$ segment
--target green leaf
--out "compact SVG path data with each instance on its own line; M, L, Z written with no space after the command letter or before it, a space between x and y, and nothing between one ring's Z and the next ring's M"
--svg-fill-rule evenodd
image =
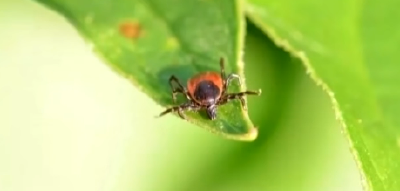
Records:
M280 46L302 59L311 77L329 94L338 118L343 124L345 134L351 143L352 151L362 172L365 189L369 189L377 191L385 190L389 191L400 190L400 117L400 66L398 62L400 58L400 25L398 24L400 1L383 0L379 1L355 1L339 0L321 1L315 0L279 1L249 0L246 5L246 10L250 19L256 24Z
M127 78L159 104L166 107L174 105L171 96L171 89L168 82L170 75L176 75L185 86L187 79L199 72L211 70L220 71L219 59L224 56L227 73L237 73L243 77L241 51L243 47L244 29L244 19L241 7L237 1L225 0L214 1L194 0L175 0L171 1L159 0L89 0L85 1L77 0L36 0L55 10L67 18L93 47L105 61L109 65L120 74ZM247 112L242 109L238 101L234 101L218 108L218 120L210 121L203 113L185 112L189 121L210 131L231 139L252 141L257 137L257 130L249 119ZM246 89L243 84L240 88L237 83L233 83L230 91L242 91Z

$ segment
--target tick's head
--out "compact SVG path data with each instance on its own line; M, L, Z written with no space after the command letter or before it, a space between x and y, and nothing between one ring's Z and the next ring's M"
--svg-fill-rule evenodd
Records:
M206 111L209 118L212 120L216 119L216 108L218 108L214 105L209 105L211 106L207 107Z
M205 80L203 80L197 84L195 91L193 93L195 101L202 105L207 106L216 104L221 94L221 92L220 88L216 85L215 85L213 81Z

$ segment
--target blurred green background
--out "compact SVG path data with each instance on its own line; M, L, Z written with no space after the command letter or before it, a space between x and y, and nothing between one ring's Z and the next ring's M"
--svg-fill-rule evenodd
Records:
M307 76L301 63L285 52L279 49L254 26L248 23L245 51L247 85L249 89L263 88L262 97L248 97L250 118L259 128L260 135L256 141L249 143L226 140L170 115L157 119L153 117L163 109L127 81L109 69L91 50L70 24L57 14L34 2L21 0L0 0L0 191L42 190L136 190L140 191L159 190L167 191L196 190L234 191L238 190L309 191L353 191L362 190L359 173L332 109L328 97Z

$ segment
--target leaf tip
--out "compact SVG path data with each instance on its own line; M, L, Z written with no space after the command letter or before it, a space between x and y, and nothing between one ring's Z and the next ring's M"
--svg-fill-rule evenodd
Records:
M244 135L244 140L247 141L254 141L258 136L258 129L257 127L253 127L253 129L252 127L248 133Z
M228 135L226 136L229 140L230 139L241 141L246 141L251 142L255 140L258 136L258 127L253 127L249 129L248 133L235 135Z

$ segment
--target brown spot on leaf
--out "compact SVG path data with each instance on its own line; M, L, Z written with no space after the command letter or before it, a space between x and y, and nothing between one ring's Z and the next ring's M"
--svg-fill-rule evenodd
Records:
M119 30L122 35L127 38L132 39L136 39L140 37L142 35L143 31L142 26L137 22L124 22L119 26Z

